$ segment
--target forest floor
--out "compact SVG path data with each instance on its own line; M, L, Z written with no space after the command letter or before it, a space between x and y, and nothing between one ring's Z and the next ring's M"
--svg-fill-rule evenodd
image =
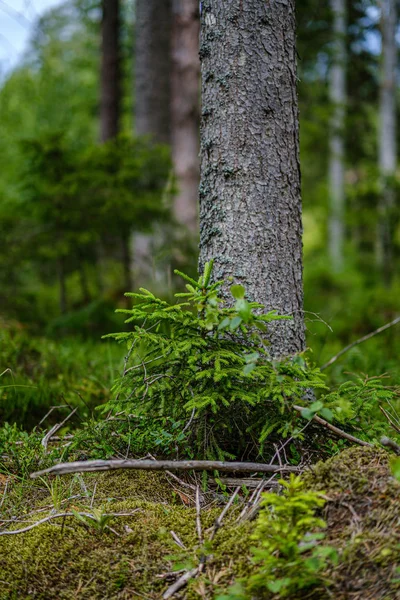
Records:
M207 556L203 572L188 580L188 584L171 597L214 599L235 582L255 569L251 559L252 535L256 521L250 518L238 519L246 503L243 489L225 514L221 527L214 531L215 521L221 514L234 489L227 487L225 495L215 488L199 495L196 509L196 486L202 482L192 479L178 480L164 473L120 471L97 474L90 474L22 481L14 476L0 476L0 599L125 599L138 598L157 600L186 572L196 568ZM352 447L305 472L306 489L324 491L326 502L321 515L328 523L325 542L339 550L339 562L324 573L325 584L290 598L371 600L400 598L400 536L398 503L400 484L391 474L388 454L381 449ZM48 519L26 532L14 533ZM201 531L199 535L198 515L200 515ZM277 598L272 594L262 598Z

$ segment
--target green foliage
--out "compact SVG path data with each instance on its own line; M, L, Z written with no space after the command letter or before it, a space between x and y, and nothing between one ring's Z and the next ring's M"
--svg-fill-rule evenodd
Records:
M34 337L22 329L3 325L0 331L0 371L4 371L0 380L0 422L14 422L28 430L38 425L52 407L57 406L48 416L41 426L47 428L56 422L60 422L70 412L72 407L79 406L79 417L88 419L95 406L109 399L111 384L119 370L122 357L120 349L109 343L88 341L68 338L56 341L42 337ZM76 426L76 420L67 422L68 427Z
M171 444L182 452L190 455L220 458L238 456L244 452L254 456L261 453L263 445L272 432L282 436L296 433L292 403L300 402L308 388L324 388L324 381L317 369L308 367L302 356L278 362L270 359L266 339L268 323L284 318L272 311L263 315L261 305L246 300L244 287L237 285L232 286L230 292L234 300L230 302L225 282L211 282L212 263L208 263L198 281L180 273L186 283L187 292L175 294L177 301L174 305L158 298L147 290L126 294L135 301L133 308L118 311L128 315L127 323L134 323L133 331L108 335L127 346L127 352L124 373L114 386L115 398L103 407L104 411L124 412L137 419L152 419L168 418L176 425L166 433L172 434Z
M269 597L273 595L283 598L301 593L308 588L324 585L326 581L323 572L330 563L336 564L338 559L337 552L334 548L320 544L326 535L321 530L326 528L326 522L314 513L323 507L326 500L322 492L305 491L302 479L291 474L290 481L280 480L284 494L270 493L263 494L262 506L252 538L257 544L252 550L255 567L253 573L246 579L237 584L224 595L219 596L217 600L243 599L257 597Z

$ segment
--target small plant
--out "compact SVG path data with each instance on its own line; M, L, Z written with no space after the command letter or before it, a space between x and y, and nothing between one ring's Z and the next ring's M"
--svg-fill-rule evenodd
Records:
M322 531L326 526L326 522L315 514L316 510L321 509L325 503L324 495L320 492L305 491L302 480L292 474L289 481L280 480L284 494L270 493L263 494L262 506L252 538L257 544L252 550L254 562L256 566L252 574L245 580L239 581L224 594L219 596L217 600L227 600L269 597L276 594L280 598L301 596L293 596L308 588L325 585L327 581L324 572L329 563L337 564L338 556L336 549L320 544L326 535Z
M89 528L92 528L99 533L104 533L105 530L109 528L108 524L112 519L114 515L107 514L103 507L99 507L97 508L91 508L90 510L91 512L85 515L73 509L72 508L72 512L76 518Z
M124 412L134 418L149 422L148 448L150 444L151 424L162 419L174 425L169 430L165 429L157 439L165 451L167 446L201 457L222 459L246 454L255 456L261 452L263 444L272 433L282 436L293 434L295 430L296 416L291 408L293 403L300 402L308 388L324 388L324 380L318 369L309 367L302 356L292 357L280 362L271 359L268 352L267 333L268 322L287 318L272 311L262 314L263 305L246 300L244 286L234 285L230 286L231 300L227 302L223 296L228 286L227 282L211 280L213 266L211 261L197 281L177 271L186 282L187 292L175 294L177 304L170 304L142 288L139 293L125 294L136 302L131 310L119 310L128 315L127 322L134 325L133 331L114 334L110 336L128 345L124 373L114 386L115 398L103 407L104 411Z

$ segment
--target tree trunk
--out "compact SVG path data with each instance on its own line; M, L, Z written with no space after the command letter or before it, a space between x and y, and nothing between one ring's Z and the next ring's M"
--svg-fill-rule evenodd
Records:
M379 142L379 167L381 179L381 194L378 207L379 218L377 248L377 262L383 274L385 282L389 284L392 276L393 266L392 246L393 226L391 216L394 206L394 192L392 179L396 170L396 78L397 54L396 39L397 13L395 0L380 0L381 14L382 52L380 90L380 119Z
M119 131L121 90L120 73L120 53L119 46L120 24L120 11L119 0L102 0L102 31L101 54L101 96L100 119L100 140L104 142L117 136Z
M65 261L65 257L60 256L58 260L58 267L59 289L59 306L61 315L67 313L67 293L66 282Z
M136 93L135 97L136 103L135 118L136 134L141 135L151 134L156 142L170 144L170 89L171 67L171 0L137 0L136 7Z
M171 37L172 15L172 0L137 0L136 9L135 102L135 129L137 135L150 135L155 142L171 144ZM151 280L153 272L153 258L152 254L153 238L152 234L135 233L131 242L133 261L131 267L135 280L142 284Z
M123 235L121 239L122 262L123 266L124 282L125 291L129 292L133 291L132 275L131 271L131 267L132 261L131 257L130 240L129 235ZM126 298L126 302L129 307L131 304L131 300Z
M330 216L329 221L329 251L331 266L335 272L339 272L343 269L345 230L345 144L344 139L345 121L346 85L346 11L345 0L331 0L331 7L333 19L334 44L330 77L330 99L332 107L331 129L330 134L329 187Z
M87 273L85 266L84 258L83 255L80 259L79 267L78 267L81 292L82 300L83 304L87 304L91 301L91 297L90 293L88 280Z
M187 227L192 234L197 234L198 228L198 214L199 160L199 101L200 65L198 53L199 49L199 0L173 0L172 51L171 110L171 128L172 156L177 183L177 194L174 201L174 213L177 221Z
M269 310L277 309L281 315L293 315L293 320L279 321L269 328L270 353L275 358L301 351L305 348L302 277L302 237L296 72L295 19L294 0L271 0L267 2L256 0L234 0L224 3L213 0L204 0L202 4L200 52L202 79L201 170L200 197L200 266L212 258L216 260L215 275L217 279L231 277L245 286L249 299L260 302Z

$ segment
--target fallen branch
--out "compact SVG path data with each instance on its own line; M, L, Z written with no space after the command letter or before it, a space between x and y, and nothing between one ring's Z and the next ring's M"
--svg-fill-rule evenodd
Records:
M370 333L364 336L353 342L344 348L334 356L326 363L319 369L323 370L330 366L340 358L344 354L354 347L368 340L378 334L382 332L399 323L400 323L400 316L392 321L382 326Z
M174 461L172 460L154 460L115 459L117 460L96 460L80 461L68 463L61 463L41 471L35 472L30 475L32 479L40 477L47 474L54 474L61 475L73 473L107 471L121 469L147 470L164 471L188 471L192 470L203 471L210 471L217 470L221 472L263 472L267 473L284 472L300 472L300 468L289 465L283 465L281 466L261 463L233 462L201 460Z
M338 436L348 440L352 442L362 446L373 447L373 444L360 439L346 432L331 424L317 415L312 416L312 420L321 425L325 427L334 433ZM298 405L293 405L293 408L297 411L301 413L306 407L296 406Z
M170 598L187 584L190 579L194 578L203 571L208 557L207 555L202 555L198 566L187 572L178 579L175 583L170 586L162 596L163 600ZM208 541L212 542L217 532L222 525L223 518L233 503L241 487L238 487L235 491L217 519L216 520ZM200 525L200 532L198 531L200 541L202 540L201 527ZM200 509L200 503L196 508L198 512ZM196 513L199 517L199 512ZM198 522L197 527L198 529Z
M54 519L70 517L75 517L77 515L89 518L95 521L95 516L89 513L79 512L81 513L74 513L69 512L65 513L59 513L54 515L50 515L36 522L31 525L19 530L12 530L0 531L0 536L7 535L14 535L26 532L40 525L50 521ZM128 513L124 512L118 513L108 513L102 516L108 517L130 516L141 509L136 509L133 511Z
M188 581L193 578L197 575L199 571L199 567L197 567L189 571L188 571L182 576L172 585L170 586L162 596L163 600L166 600L174 595L178 591L187 584Z
M383 446L391 448L396 454L400 456L400 445L398 444L393 440L385 436L383 437L382 437L380 441Z
M76 408L72 410L70 414L60 423L59 424L55 424L44 437L41 442L41 445L45 448L43 449L47 450L47 446L51 437L55 435L55 433L61 429L64 425L75 413L78 409L78 407L76 407Z

